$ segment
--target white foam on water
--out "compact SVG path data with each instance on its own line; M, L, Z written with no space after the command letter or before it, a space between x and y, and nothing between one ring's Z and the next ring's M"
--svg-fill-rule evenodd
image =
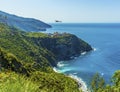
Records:
M102 76L104 76L104 73L101 73Z
M80 90L81 88L83 92L89 92L86 84L82 79L78 77L76 72L72 74L67 75L70 77L74 79L78 82ZM74 70L74 68L70 68L66 67L59 69L58 67L58 69L55 67L53 67L53 70L58 73L64 73L68 71ZM57 65L61 66L61 64L62 62Z
M81 79L81 78L76 75L78 73L72 73L74 74L69 74L68 76L74 79L78 82L80 90L81 88L82 90L82 92L91 92L89 91L88 90L86 83ZM59 70L55 67L54 66L53 70L58 73L63 73L67 71L71 71L71 69L67 69Z
M73 68L67 67L65 67L69 64L64 64L62 60L61 62L58 62L57 67L53 67L53 69L54 71L59 73L63 73L73 70Z
M60 63L59 61L57 65L60 69L60 67L63 67L67 65L68 64L64 64L62 60Z
M59 69L58 71L56 67L53 67L53 70L58 73L59 73Z
M82 52L81 55L84 55L88 52Z
M69 68L70 69L64 68L66 69L61 69L60 72L63 73L73 70Z
M96 51L97 49L98 48L93 48L93 51Z
M89 92L86 84L82 79L75 75L70 74L69 77L73 78L74 79L78 82L80 89L82 89L83 92Z
M75 75L78 73L73 73Z
M53 67L53 70L58 73L64 73L72 70L74 69L70 68L66 67L61 69L57 69L56 67Z
M63 63L59 62L58 62L57 66L59 67L63 67L65 65Z

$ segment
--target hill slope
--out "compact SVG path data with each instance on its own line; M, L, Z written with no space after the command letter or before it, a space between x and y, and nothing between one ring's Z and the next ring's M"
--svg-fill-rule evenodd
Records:
M69 91L69 92L74 90L75 92L79 92L78 87L78 86L77 82L70 78L62 74L59 74L52 71L48 73L48 71L43 71L35 70L35 69L33 66L34 71L29 71L29 69L23 65L22 64L13 54L7 52L1 48L0 49L0 81L0 92L17 92L19 88L19 92L24 92L22 91L29 92L61 92L65 92ZM20 75L22 74L26 75L27 73L27 76Z
M47 29L45 28L50 28L51 26L39 20L38 20L31 18L25 18L10 14L0 11L0 22L4 23L10 26L13 26L22 30L27 31L44 31Z
M14 72L21 74L27 74L27 79L30 79L31 82L38 86L39 86L39 88L37 92L43 91L44 92L79 92L77 82L69 77L66 76L62 74L56 73L53 71L52 67L56 66L57 62L60 60L69 60L72 55L74 56L79 55L82 53L80 52L88 51L92 50L91 46L82 40L71 34L50 34L52 35L41 33L29 32L25 32L20 30L13 27L11 27L5 24L0 23L0 65L3 67L0 67L4 75L5 71L9 71L13 72L11 74ZM63 54L62 52L63 50L61 49L64 49L66 54ZM75 47L78 45L80 47Z
M57 62L57 61L62 60L70 60L72 56L77 56L81 54L81 53L85 51L89 51L92 50L91 46L82 40L78 38L74 35L70 34L63 34L56 36L54 34L50 36L47 34L39 33L35 33L31 32L27 33L14 28L15 27L10 27L4 24L0 24L0 47L1 47L14 54L21 60L27 63L36 62L40 64L45 64L47 66L55 66Z

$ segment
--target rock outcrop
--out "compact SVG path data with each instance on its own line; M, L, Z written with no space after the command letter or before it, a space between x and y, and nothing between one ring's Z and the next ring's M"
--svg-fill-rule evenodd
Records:
M38 38L34 38L33 36L33 38L35 42L35 44L39 45L46 49L50 51L55 55L57 60L67 60L74 59L72 58L80 55L82 54L80 53L91 51L92 49L90 45L84 41L72 34L65 33L61 34L56 34L58 35L52 34L48 36L43 38L39 38L38 36Z

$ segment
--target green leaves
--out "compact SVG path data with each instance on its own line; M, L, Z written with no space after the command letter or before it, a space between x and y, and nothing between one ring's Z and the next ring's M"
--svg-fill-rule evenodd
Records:
M105 81L104 80L99 74L100 73L96 73L93 78L91 84L91 90L92 88L93 92L97 92L100 88L102 90L103 89L105 85Z
M17 57L12 54L7 52L0 48L0 62L1 68L8 69L6 70L10 70L20 73L28 74L27 70L26 70L22 64L17 58Z
M38 92L39 86L38 87L37 83L32 82L31 80L23 76L10 72L11 73L5 72L7 73L0 73L0 77L1 75L0 80L0 92Z
M38 72L34 72L31 77L31 79L39 84L39 87L41 91L46 92L79 92L78 86L77 82L73 80L69 77L66 77L65 75L53 72L49 73L47 73L36 71Z
M91 83L91 91L94 92L120 92L120 70L119 70L115 72L112 78L112 84L111 85L109 84L105 85L104 79L101 77L100 76L97 72L96 76L95 74Z
M54 54L50 51L44 47L42 47L39 41L41 38L43 39L48 36L47 35L42 33L29 33L23 32L13 27L10 27L6 25L2 24L0 24L0 65L4 68L2 72L4 73L4 74L1 75L4 77L0 77L2 82L0 82L0 92L79 92L78 85L76 81L62 74L55 73L52 68L53 65L56 65L56 59ZM15 74L11 73L10 76L7 76L7 74L5 74L5 70L14 72L13 71L17 72ZM21 74L27 74L28 72L29 77L25 77ZM43 43L47 43L46 41ZM48 38L45 39L49 39L49 36Z
M120 86L120 70L119 70L115 72L112 78L112 82L113 82L115 86Z

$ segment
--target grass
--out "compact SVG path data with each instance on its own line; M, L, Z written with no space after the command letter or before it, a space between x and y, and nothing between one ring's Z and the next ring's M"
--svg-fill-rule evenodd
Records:
M20 75L18 75L14 73L0 73L0 92L38 92L37 89L38 91L38 86L35 82L34 84L30 79L27 79L27 78Z

